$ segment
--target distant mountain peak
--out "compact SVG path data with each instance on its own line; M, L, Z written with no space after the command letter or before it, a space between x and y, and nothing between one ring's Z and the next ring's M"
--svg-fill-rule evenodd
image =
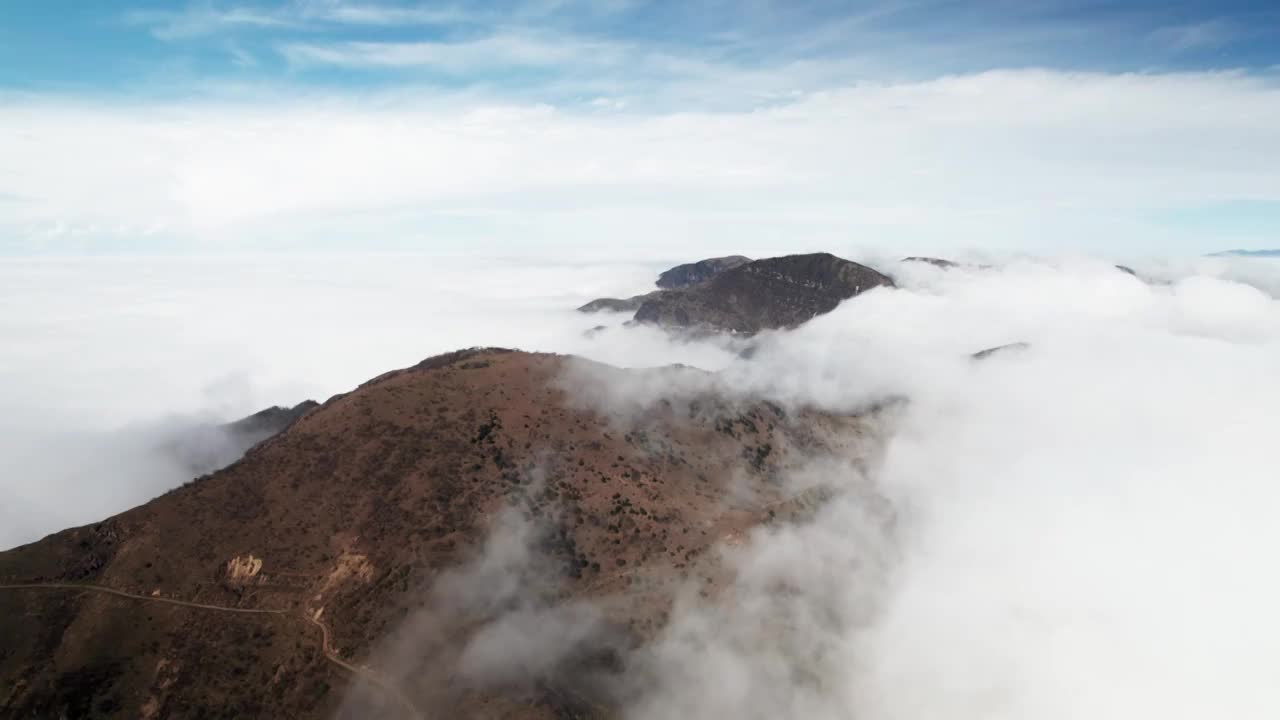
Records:
M692 286L706 281L720 273L751 262L751 258L739 255L729 256L705 259L700 261L679 265L661 273L656 282L657 286L664 289L675 289Z
M1233 249L1210 254L1211 256L1224 257L1280 257L1280 249L1260 249L1256 250L1238 249Z
M659 277L659 284L702 277L702 273L715 272L695 283L620 300L604 298L578 308L586 313L601 310L635 311L634 321L673 328L753 334L762 330L794 327L814 317L831 311L841 302L876 287L894 287L892 278L866 266L823 252L752 260L739 256L715 258L673 268Z

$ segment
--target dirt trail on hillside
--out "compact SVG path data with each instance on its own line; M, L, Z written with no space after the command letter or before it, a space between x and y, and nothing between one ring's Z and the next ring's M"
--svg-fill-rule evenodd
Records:
M72 583L29 583L27 584L10 584L0 585L0 590L33 589L61 589L96 592L135 600L157 602L181 606L215 611L248 614L261 614L284 615L288 611L272 609L238 608L197 603L159 596L148 596L131 593L103 586Z
M99 585L49 582L44 583L0 584L0 590L64 590L93 592L137 601L154 602L217 612L245 614L287 616L291 612L280 609L239 608L191 602L160 596L141 595ZM303 617L321 630L321 651L328 661L389 694L417 720L426 720L414 704L394 685L371 670L346 662L340 658L330 645L330 630L319 618L304 612Z

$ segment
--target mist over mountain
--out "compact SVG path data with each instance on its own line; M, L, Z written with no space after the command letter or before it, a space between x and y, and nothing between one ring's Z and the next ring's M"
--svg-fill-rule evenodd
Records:
M180 461L189 471L193 477L216 471L240 458L248 450L259 443L285 430L306 413L318 406L317 402L308 400L291 407L273 406L232 422L217 424L201 424L178 433L166 442L164 449Z
M28 425L49 440L4 453L6 490L39 525L23 539L79 525L0 554L2 712L22 716L490 717L1009 718L1268 716L1278 708L1268 660L1280 648L1279 587L1264 570L1276 536L1269 438L1279 397L1280 305L1263 288L1280 282L1270 261L1240 258L1130 262L1135 276L1104 260L996 258L953 266L866 258L865 265L894 280L789 327L757 331L747 357L733 333L680 334L621 315L576 312L587 298L642 292L664 268L344 261L278 269L280 281L245 303L220 341L183 339L143 372L121 376L107 347L237 300L238 277L270 267L256 260L195 280L171 260L130 271L159 274L188 295L143 291L112 315L65 316L80 338L99 334L102 350L56 368L38 325L3 351L5 401ZM330 398L208 477L137 473L163 454L103 455L141 421L241 397L223 418L245 417L284 396ZM24 293L55 298L74 263ZM207 350L231 339L261 354L238 361ZM476 350L438 355L500 336L523 351ZM353 304L326 303L336 281L362 288ZM75 411L104 444L77 442ZM40 482L56 464L72 469L58 486ZM99 290L86 283L67 307L80 307ZM51 509L76 500L82 522ZM444 308L421 334L423 307Z
M1276 436L1280 410L1280 217L1280 1L1101 2L481 0L101 0L0 3L0 720L1189 720L1280 719Z

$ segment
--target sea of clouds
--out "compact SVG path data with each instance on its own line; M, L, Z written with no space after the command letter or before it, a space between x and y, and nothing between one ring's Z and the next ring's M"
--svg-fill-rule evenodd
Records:
M1280 303L1270 294L1280 264L1158 263L1138 271L1162 280L1147 283L1099 261L1016 262L989 269L940 270L929 266L892 266L904 290L872 292L792 332L767 335L751 362L731 364L724 373L745 388L840 410L888 395L909 397L872 480L894 509L895 525L890 534L856 493L837 498L809 525L759 533L748 550L731 556L739 578L725 602L680 612L650 652L662 678L631 710L632 717L861 718L892 720L947 718L1267 718L1280 712L1280 693L1269 674L1280 647L1280 581L1268 568L1280 535L1272 516L1279 497L1272 447L1280 398ZM974 361L974 350L1014 342L1031 346ZM863 478L851 473L827 480L855 487Z
M1093 259L1011 259L949 270L895 262L884 254L862 258L898 278L899 288L872 291L793 331L764 333L749 361L723 340L680 341L651 328L624 328L624 315L583 316L572 309L593 297L644 292L662 265L561 263L415 257L156 259L14 259L0 266L0 546L7 547L126 509L190 478L167 450L175 437L273 405L326 398L387 370L463 346L492 345L571 353L633 368L679 362L717 371L742 390L841 411L889 396L907 397L872 479L897 518L890 538L850 495L826 505L812 524L762 533L735 554L734 603L683 608L640 660L657 670L627 697L632 717L855 718L1273 718L1280 715L1274 660L1280 655L1280 582L1271 567L1280 536L1274 443L1280 402L1280 262L1260 259L1181 259L1133 264L1140 278ZM1030 346L974 361L971 352L1016 341Z

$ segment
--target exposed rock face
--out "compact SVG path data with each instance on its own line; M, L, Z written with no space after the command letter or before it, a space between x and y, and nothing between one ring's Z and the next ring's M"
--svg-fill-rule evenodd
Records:
M708 280L722 272L748 263L752 260L744 256L736 255L709 259L680 265L661 273L656 283L658 287L665 289L677 289L699 284Z
M635 321L680 328L702 328L748 334L767 329L794 327L818 315L830 312L841 302L876 287L893 287L892 279L868 267L825 253L818 253L757 260L720 273L705 283L681 290L669 291L650 297L636 310Z
M712 603L730 578L713 547L760 524L799 521L825 497L821 488L792 494L780 480L816 458L859 467L868 420L726 395L706 372L684 368L629 372L559 356L487 350L453 353L384 375L306 414L226 468L96 525L67 530L1 555L0 610L0 717L543 718L616 716L628 652L661 632L678 590L694 580ZM511 627L514 612L575 628L553 652L507 657L519 644L507 644L477 669L474 648ZM656 398L635 389L678 387L682 394ZM597 600L599 611L583 614L583 603ZM748 282L789 282L766 275ZM838 272L827 284L849 280Z

